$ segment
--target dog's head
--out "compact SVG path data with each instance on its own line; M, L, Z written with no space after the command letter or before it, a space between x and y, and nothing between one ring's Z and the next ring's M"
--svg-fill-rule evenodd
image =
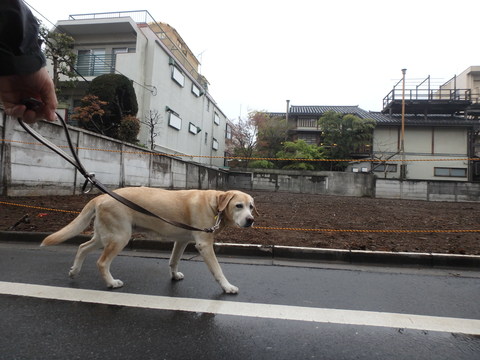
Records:
M253 225L254 219L253 213L259 215L255 207L253 198L249 195L240 191L227 191L219 194L217 199L218 211L223 213L224 219L229 223L241 227L249 227Z

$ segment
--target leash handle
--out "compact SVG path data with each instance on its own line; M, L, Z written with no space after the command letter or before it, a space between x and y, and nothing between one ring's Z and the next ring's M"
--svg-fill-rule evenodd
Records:
M94 186L105 194L107 194L124 205L136 211L161 220L171 225L192 231L198 231L212 233L217 230L220 226L222 212L219 212L215 225L210 228L201 229L175 221L166 219L157 215L137 204L110 190L96 178L94 173L89 173L82 164L76 152L72 142L66 122L60 114L56 113L61 122L65 132L66 137L72 156L70 156L62 150L56 145L50 142L19 118L17 120L24 130L41 143L59 155L77 169L86 179L82 189L82 193L89 193ZM29 109L34 110L44 104L33 98L29 98L21 102ZM86 187L90 184L88 191Z

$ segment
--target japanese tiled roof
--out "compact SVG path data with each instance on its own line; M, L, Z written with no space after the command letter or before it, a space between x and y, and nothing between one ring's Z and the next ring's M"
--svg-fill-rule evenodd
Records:
M411 126L462 126L469 127L476 126L480 125L479 120L469 119L462 116L458 116L447 114L443 115L439 114L425 116L423 115L419 115L405 114L405 124ZM384 126L393 126L401 124L401 114L388 115L380 114L381 115L380 119L376 119L377 121L377 125Z
M320 115L326 112L331 111L344 114L356 114L361 115L368 114L368 112L362 109L357 106L291 106L289 113L295 115L306 114L311 115L316 114Z
M396 126L401 124L401 114L390 115L379 112L371 112L364 110L357 106L300 106L292 105L289 112L289 116L306 116L310 115L319 117L328 111L331 111L344 114L352 114L364 119L369 118L374 119L379 126ZM405 114L405 124L411 126L465 126L470 127L474 125L480 125L479 120L468 119L462 116L453 116L449 114L443 115L429 115L425 117L424 115L419 115ZM285 112L282 113L268 113L273 117L285 117Z

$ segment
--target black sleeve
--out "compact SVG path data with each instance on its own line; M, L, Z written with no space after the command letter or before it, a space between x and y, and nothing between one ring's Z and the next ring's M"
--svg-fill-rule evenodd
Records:
M46 60L44 55L41 50L41 43L38 38L39 24L28 7L24 4L22 0L0 0L0 75L26 74L35 72L46 64Z

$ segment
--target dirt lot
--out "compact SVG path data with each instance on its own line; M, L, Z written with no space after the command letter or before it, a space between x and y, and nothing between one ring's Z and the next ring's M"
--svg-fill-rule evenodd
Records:
M255 225L259 227L283 227L309 229L354 230L444 230L448 232L390 232L302 231L263 229L229 229L217 235L217 241L232 243L250 243L272 245L306 246L310 247L383 251L431 252L480 255L480 232L452 232L447 230L475 230L480 229L479 223L480 203L454 203L394 200L265 192L250 192L254 197L261 216L257 217ZM0 230L6 230L17 222L24 214L29 214L30 224L21 223L14 229L19 231L53 232L64 226L76 216L76 214L10 205L3 202L46 208L79 211L92 196L80 195L74 196L24 197L0 197Z

